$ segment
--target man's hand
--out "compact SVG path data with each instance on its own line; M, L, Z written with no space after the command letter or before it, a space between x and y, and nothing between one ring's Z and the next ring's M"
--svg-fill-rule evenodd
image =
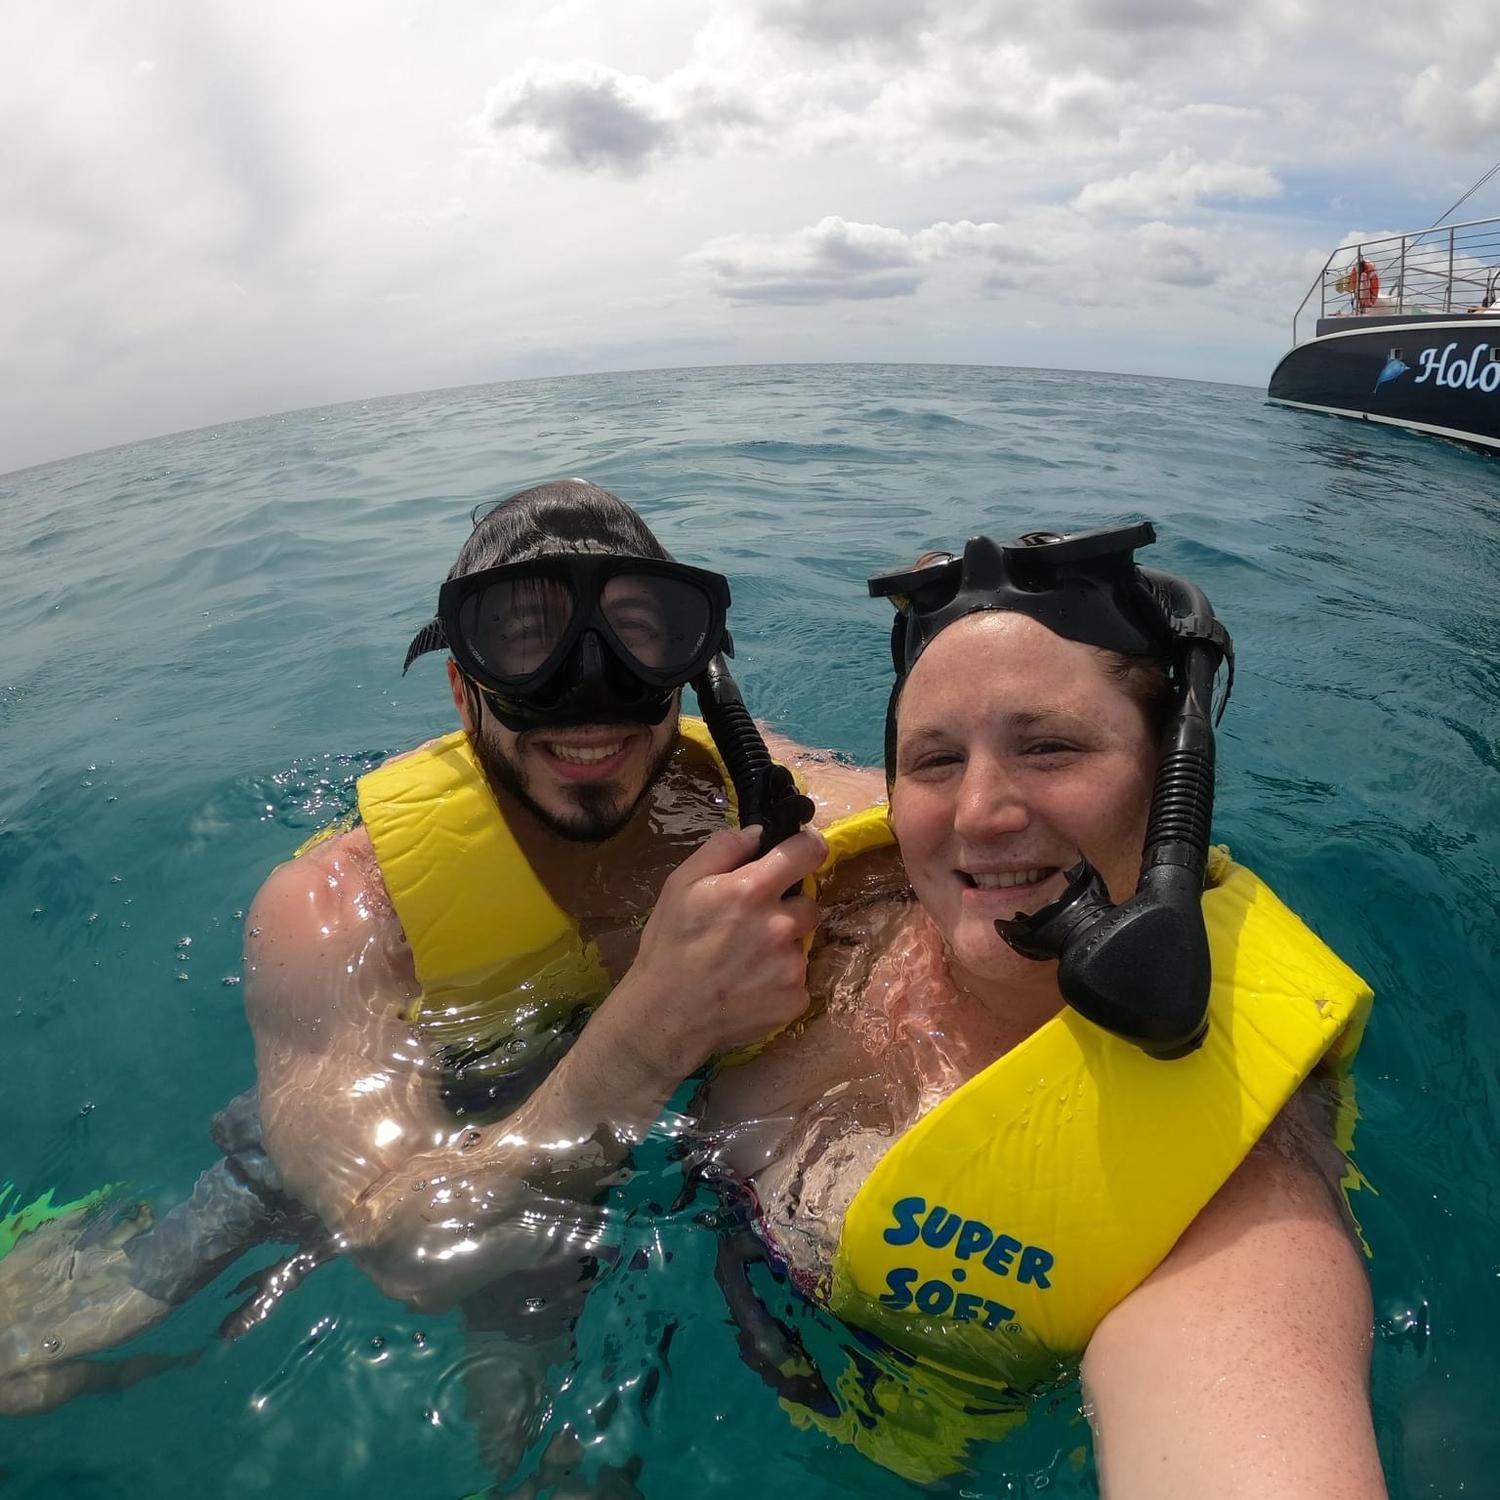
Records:
M594 1021L604 1023L615 1044L627 1049L642 1075L655 1079L667 1092L711 1058L767 1037L798 1018L807 1008L805 941L818 924L818 908L810 897L783 895L817 869L827 852L819 834L805 829L757 859L758 828L716 833L669 877L642 935L637 959Z

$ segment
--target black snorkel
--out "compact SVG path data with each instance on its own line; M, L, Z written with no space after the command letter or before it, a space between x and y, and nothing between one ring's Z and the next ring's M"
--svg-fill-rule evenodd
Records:
M811 800L799 791L789 770L772 758L723 656L720 652L693 683L701 714L735 787L740 827L758 826L761 830L761 856L796 832L812 818L815 808Z
M971 612L1007 608L1036 618L1062 636L1118 652L1171 657L1176 704L1165 733L1148 818L1138 890L1115 906L1101 876L1086 859L1070 870L1065 894L1034 913L995 922L996 930L1014 950L1033 960L1057 960L1060 994L1078 1013L1163 1060L1195 1051L1206 1035L1211 964L1201 908L1214 796L1213 683L1221 661L1230 668L1220 717L1233 682L1233 645L1201 590L1184 580L1134 564L1133 549L1155 540L1154 528L1144 524L1065 537L1037 532L1008 545L974 538L961 559L951 557L932 568L870 580L871 594L893 596L900 611L892 641L899 684L925 645L946 625ZM886 742L894 745L894 692Z
M1221 652L1206 639L1195 638L1183 650L1179 704L1166 731L1151 801L1137 892L1124 902L1114 906L1100 874L1085 860L1068 872L1068 887L1061 897L1030 915L995 922L996 930L1016 951L1035 960L1058 959L1058 985L1066 1001L1089 1020L1135 1043L1154 1058L1171 1059L1193 1052L1206 1036L1211 964L1201 908L1215 788L1215 754L1211 698ZM1193 598L1195 618L1215 623L1206 598L1193 585L1153 572L1149 581Z

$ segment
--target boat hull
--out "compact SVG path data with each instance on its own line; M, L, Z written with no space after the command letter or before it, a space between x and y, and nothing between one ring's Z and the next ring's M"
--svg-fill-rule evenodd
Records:
M1387 319L1354 328L1324 332L1287 352L1271 376L1267 398L1280 404L1395 425L1444 436L1500 451L1500 318L1434 319Z

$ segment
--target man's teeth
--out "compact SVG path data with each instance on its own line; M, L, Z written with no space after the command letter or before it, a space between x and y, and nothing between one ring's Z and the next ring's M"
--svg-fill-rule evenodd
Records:
M550 753L560 760L577 764L590 764L608 759L618 754L624 747L624 740L610 745L584 747L580 746L566 746L550 742L547 747Z
M969 873L968 878L977 889L1003 889L1039 883L1045 876L1051 873L1049 868L1044 867L1025 871L1002 873Z

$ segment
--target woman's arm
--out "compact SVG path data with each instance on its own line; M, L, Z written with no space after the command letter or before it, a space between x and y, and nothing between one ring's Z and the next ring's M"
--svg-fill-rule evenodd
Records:
M1386 1496L1373 1430L1368 1393L1372 1313L1365 1267L1343 1219L1338 1196L1309 1149L1305 1099L1297 1098L1194 1222L1159 1268L1103 1320L1083 1361L1084 1390L1091 1409L1102 1494L1109 1500L1381 1500Z
M773 758L801 774L808 793L817 808L812 825L821 828L841 817L860 810L887 797L883 774L879 770L847 763L833 752L804 747L758 720L764 741Z

